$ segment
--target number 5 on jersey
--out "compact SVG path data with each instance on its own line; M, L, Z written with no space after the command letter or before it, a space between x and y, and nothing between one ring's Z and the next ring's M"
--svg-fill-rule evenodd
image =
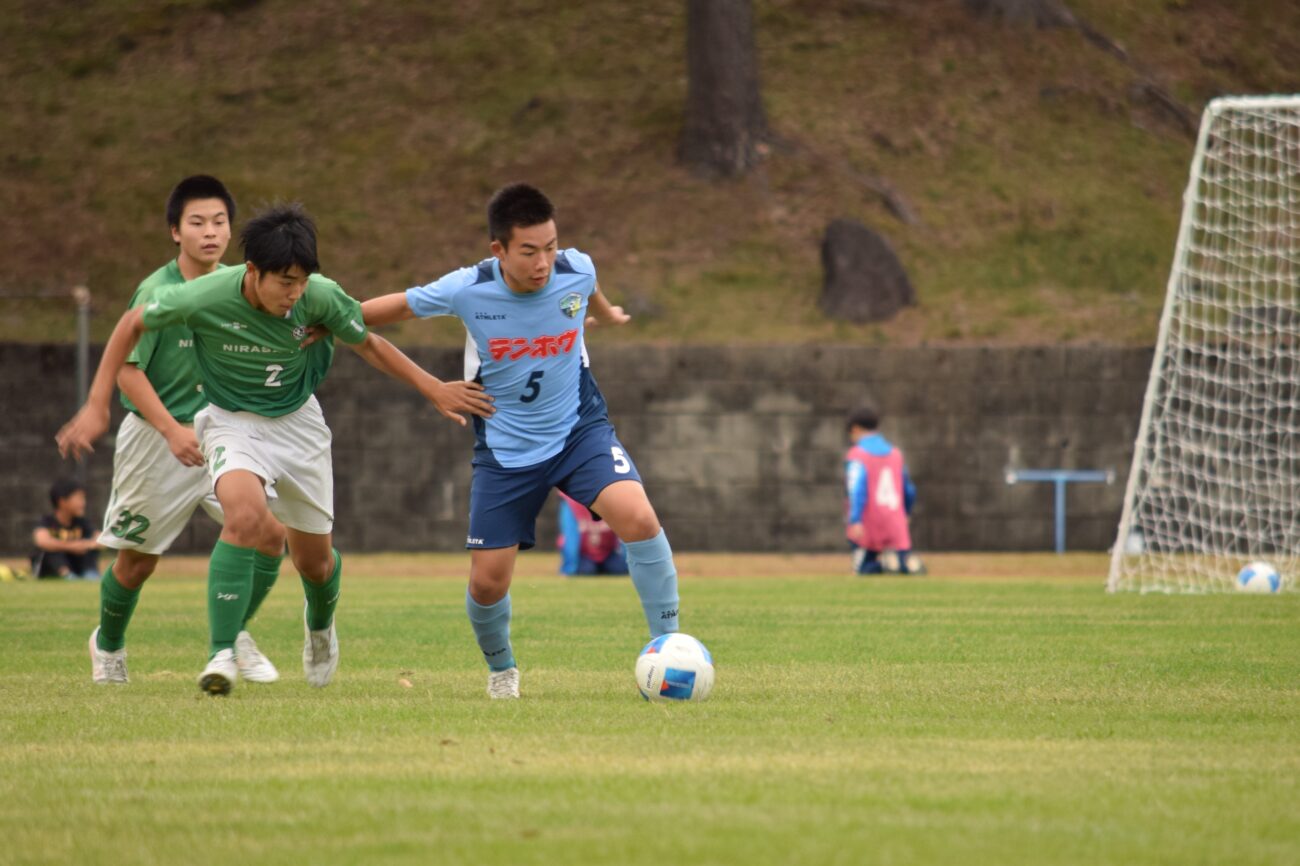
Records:
M536 400L540 393L541 387L541 380L544 375L544 371L533 371L530 375L526 383L525 389L519 399L521 403L530 403Z

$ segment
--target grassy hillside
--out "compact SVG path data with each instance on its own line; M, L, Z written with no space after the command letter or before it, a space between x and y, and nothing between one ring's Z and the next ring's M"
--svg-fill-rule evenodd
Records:
M103 337L135 283L172 253L160 216L166 191L182 174L205 170L227 179L245 212L274 199L302 199L319 219L325 270L362 298L427 280L486 253L483 202L500 183L526 178L548 190L561 206L561 240L595 255L605 289L640 315L618 339L874 342L1150 341L1155 333L1192 143L1185 131L1133 88L1138 72L1072 31L1031 31L971 19L956 0L866 3L859 0L757 0L758 27L766 105L777 138L762 169L742 181L715 183L690 176L673 158L686 86L680 3L419 2L244 0L92 0L74 5L3 0L0 111L0 296L52 293L85 281L98 296L95 335ZM1130 51L1135 63L1195 111L1220 92L1300 92L1300 7L1289 0L1073 0L1075 11ZM858 217L890 236L917 286L921 304L886 326L852 327L828 321L817 310L820 235L831 218ZM62 338L70 333L68 303L0 300L0 339ZM922 224L905 227L861 180L884 176L918 213ZM400 333L408 341L458 341L456 326L423 324Z

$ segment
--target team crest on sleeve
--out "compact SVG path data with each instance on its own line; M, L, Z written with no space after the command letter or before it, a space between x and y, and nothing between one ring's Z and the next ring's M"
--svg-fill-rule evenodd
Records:
M559 302L560 309L567 318L575 318L581 309L583 299L581 294L576 292L570 292L563 297Z

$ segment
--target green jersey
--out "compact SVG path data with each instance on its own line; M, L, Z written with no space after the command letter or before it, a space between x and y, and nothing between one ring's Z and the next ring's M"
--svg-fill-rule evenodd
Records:
M306 290L288 314L281 318L254 308L241 292L246 268L223 269L181 285L158 289L144 309L144 326L152 331L182 324L193 331L195 358L208 400L227 411L247 411L266 417L279 417L295 411L307 401L326 374L333 359L333 336L354 345L367 336L359 302L347 295L338 284L316 273L310 276ZM299 346L311 325L324 325L332 334L304 350Z
M197 412L208 404L194 356L193 335L188 327L179 325L144 333L127 361L144 372L167 411L180 422L190 423ZM129 303L129 309L147 303L160 288L185 283L178 261L174 259L140 283ZM140 411L123 392L120 403L128 410L138 415Z

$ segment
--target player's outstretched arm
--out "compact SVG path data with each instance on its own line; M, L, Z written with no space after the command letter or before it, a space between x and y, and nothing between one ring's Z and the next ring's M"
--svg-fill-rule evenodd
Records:
M376 327L414 318L416 318L407 301L405 292L396 292L365 301L361 305L364 321L367 327Z
M123 366L117 376L117 386L135 406L143 417L163 436L176 459L185 466L201 466L205 462L193 429L178 422L165 407L144 371L134 364L128 363Z
M480 383L459 381L443 382L425 371L390 342L372 332L359 344L347 344L378 370L410 385L429 400L441 414L463 426L468 422L461 412L487 418L494 413L493 398L487 394Z
M617 325L626 324L632 317L620 306L611 305L605 295L598 286L588 300L588 316L585 323L589 326L602 325Z
M107 431L110 418L110 404L116 377L144 330L142 308L137 307L126 312L119 321L106 346L85 403L72 419L61 428L56 437L61 456L76 458L93 451L92 443Z

